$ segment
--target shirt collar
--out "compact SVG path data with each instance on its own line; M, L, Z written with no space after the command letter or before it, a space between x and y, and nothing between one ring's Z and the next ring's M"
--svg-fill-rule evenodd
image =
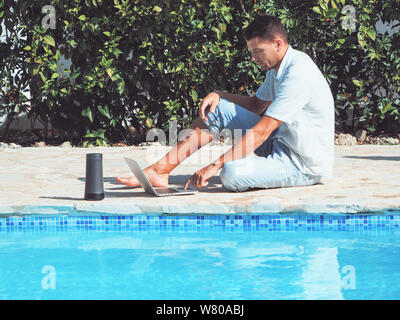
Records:
M289 44L289 46L282 60L278 70L276 73L275 78L279 81L282 76L283 72L286 67L291 56L293 51L293 49Z

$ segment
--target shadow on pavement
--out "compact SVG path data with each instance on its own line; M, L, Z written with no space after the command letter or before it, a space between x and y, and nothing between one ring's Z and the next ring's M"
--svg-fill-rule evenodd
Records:
M169 182L170 186L180 185L183 187L192 175L171 175L169 178ZM138 187L133 187L125 186L115 181L115 177L104 177L103 180L104 182L120 186L120 187L113 189L107 189L110 190L118 190L129 189L140 188ZM215 176L211 178L210 177L208 187L213 187L217 185L217 184L221 185L222 184L219 176ZM83 182L87 181L85 177L80 177L77 179Z
M400 157L392 156L344 156L344 158L360 159L373 160L378 160L395 161L400 161Z

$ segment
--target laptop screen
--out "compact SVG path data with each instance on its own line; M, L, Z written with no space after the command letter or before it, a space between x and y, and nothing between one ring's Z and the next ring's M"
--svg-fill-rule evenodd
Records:
M127 158L124 157L125 160L129 167L136 177L143 188L144 188L146 192L151 193L157 195L157 193L148 179L141 168L140 167L137 162L131 159Z

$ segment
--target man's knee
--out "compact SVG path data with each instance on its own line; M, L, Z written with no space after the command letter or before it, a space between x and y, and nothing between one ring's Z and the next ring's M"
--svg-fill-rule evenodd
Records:
M232 185L232 184L234 180L233 171L231 168L228 161L223 167L220 173L220 178L223 185L229 189L229 186Z
M217 106L214 112L212 114L210 111L210 107L209 107L205 110L205 114L207 118L207 120L205 120L201 119L214 135L218 134L220 132L224 129L225 125L225 118L227 113L232 112L231 108L233 104L227 100L223 99L220 99L220 101Z
M220 174L220 178L223 185L225 187L230 190L239 192L248 190L248 186L243 186L240 180L243 178L243 173L240 167L242 167L236 162L238 161L233 161L226 163L222 169Z

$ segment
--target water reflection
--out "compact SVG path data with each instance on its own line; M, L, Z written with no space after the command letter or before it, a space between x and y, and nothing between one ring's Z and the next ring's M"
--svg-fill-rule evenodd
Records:
M317 247L314 251L309 253L306 263L302 271L302 275L301 280L298 284L302 286L304 290L301 298L309 300L321 299L330 300L342 300L343 296L341 290L341 277L338 259L338 249L335 247Z
M13 298L47 298L49 293L30 291L26 284L32 278L40 284L40 270L44 264L54 265L57 272L57 290L51 293L57 298L92 299L243 299L398 299L400 295L400 241L397 233L375 236L347 232L245 233L199 233L188 234L161 233L157 234L128 234L108 233L65 235L17 235L0 237L0 261L8 261L0 265L0 271L3 288L0 293L10 297L9 292L14 292Z

